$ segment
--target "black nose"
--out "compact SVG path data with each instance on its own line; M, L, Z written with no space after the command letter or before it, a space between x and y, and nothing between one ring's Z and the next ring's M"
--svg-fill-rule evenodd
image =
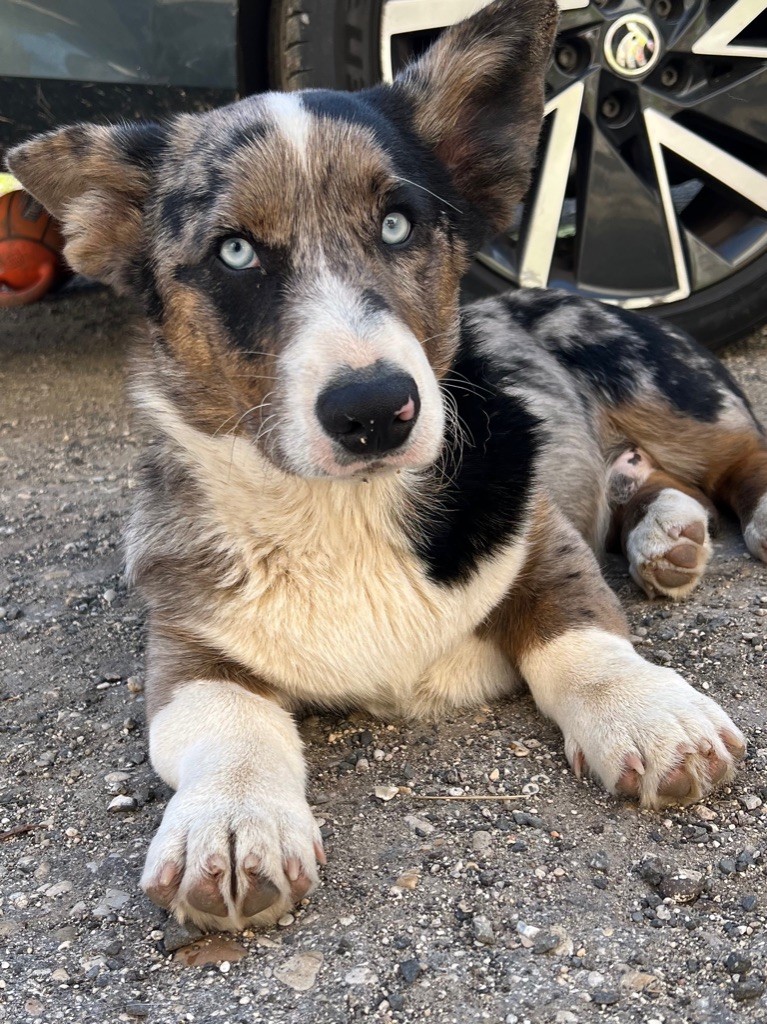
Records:
M356 457L366 458L381 455L402 445L411 432L420 411L420 398L415 381L407 373L349 372L325 389L319 396L316 403L316 414L325 432Z

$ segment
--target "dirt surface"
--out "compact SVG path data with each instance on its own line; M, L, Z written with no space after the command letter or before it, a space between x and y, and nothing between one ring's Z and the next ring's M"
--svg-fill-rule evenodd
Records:
M734 785L701 806L678 812L642 813L571 777L555 728L538 718L528 698L432 726L393 727L360 716L311 718L303 724L310 764L310 798L323 829L329 859L320 891L271 933L238 937L238 944L185 949L194 939L145 898L137 887L143 856L169 795L148 765L142 699L143 614L122 577L120 531L131 496L140 438L131 427L121 388L130 309L104 292L91 292L0 317L0 1020L85 1023L118 1021L323 1024L361 1020L405 1022L715 1022L767 1020L766 965L767 731L765 727L767 568L750 559L732 525L719 542L708 580L685 606L645 602L618 561L610 566L611 580L625 601L640 650L652 660L673 665L721 702L749 737L749 756ZM727 356L729 365L767 418L767 337L763 333ZM515 800L422 800L423 795L515 795Z

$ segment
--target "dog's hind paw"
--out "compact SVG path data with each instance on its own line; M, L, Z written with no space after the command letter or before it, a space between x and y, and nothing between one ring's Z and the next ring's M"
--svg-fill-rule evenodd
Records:
M650 597L663 596L678 600L686 597L696 587L704 572L712 551L709 535L708 514L705 508L694 498L676 489L666 488L658 493L646 510L645 515L629 533L625 544L632 578Z

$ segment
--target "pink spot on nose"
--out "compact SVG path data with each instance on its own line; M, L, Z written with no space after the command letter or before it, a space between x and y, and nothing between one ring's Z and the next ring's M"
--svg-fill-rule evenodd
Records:
M411 396L409 398L405 405L395 413L395 417L401 421L407 422L413 419L415 415L415 404Z

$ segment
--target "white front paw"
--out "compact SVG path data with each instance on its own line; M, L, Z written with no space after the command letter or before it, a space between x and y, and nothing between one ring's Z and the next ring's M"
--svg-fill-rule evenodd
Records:
M577 775L588 769L610 792L635 798L648 807L692 803L732 776L735 762L745 754L745 738L727 715L713 700L695 690L674 671L650 664L635 654L626 664L624 680L616 676L596 682L591 690L584 688L584 698L563 724L567 756Z
M278 782L270 794L259 786L246 793L239 785L236 793L226 792L226 786L205 781L180 789L169 802L159 829L150 846L140 884L151 900L171 911L181 921L190 920L203 929L238 930L246 926L271 924L314 888L318 880L316 861L325 862L320 831L303 796L280 793Z

